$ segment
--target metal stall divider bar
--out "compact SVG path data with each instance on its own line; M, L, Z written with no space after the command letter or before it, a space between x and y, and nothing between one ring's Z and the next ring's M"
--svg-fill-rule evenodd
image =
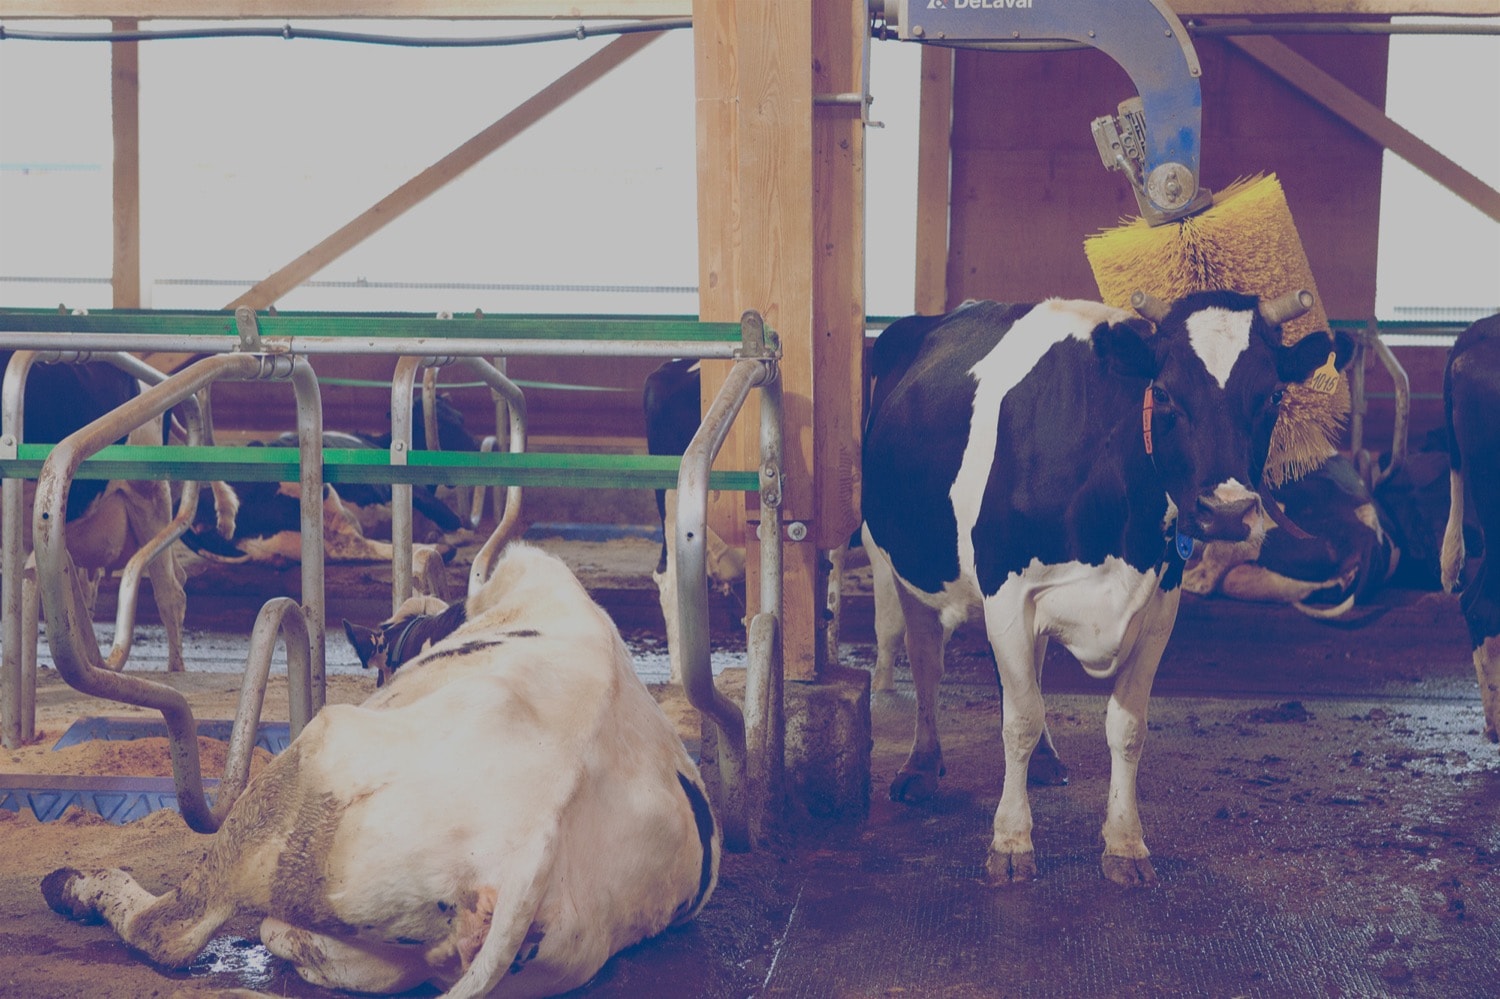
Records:
M531 484L679 489L688 500L679 514L679 601L684 630L684 685L689 701L716 724L725 747L719 811L730 846L748 847L780 780L782 739L777 637L781 592L779 516L782 436L777 340L752 311L737 325L677 317L479 316L444 319L407 315L204 313L109 310L71 317L47 310L0 310L0 349L162 353L210 354L57 446L0 442L0 470L8 496L27 479L39 480L36 548L49 635L60 672L76 688L162 710L171 734L174 775L185 819L200 832L215 828L244 784L276 635L287 641L294 733L324 702L324 639L321 483L364 482L397 485L395 600L411 589L411 484L507 485L508 507L471 572L470 589L481 581L519 520L521 487ZM226 771L211 809L203 793L192 714L175 690L102 667L91 623L81 613L71 578L62 512L68 485L73 478L164 479L193 483L228 478L302 482L303 604L279 598L265 605L256 624ZM498 370L505 356L690 357L734 360L731 374L683 458L525 452L525 395ZM746 705L743 710L715 689L708 651L707 587L701 548L709 488L760 492L762 519L762 613L751 623ZM142 424L222 378L291 378L298 397L298 451L213 446L211 426L187 445L110 445L126 423ZM411 450L410 401L417 369L444 363L460 363L483 378L509 414L508 451L469 453ZM317 381L306 359L316 354L387 354L400 358L393 393L391 452L322 447L322 418ZM711 471L712 461L751 389L762 388L761 461L754 471ZM7 746L34 737L35 663L27 677L8 640L0 683ZM20 537L7 516L2 553L7 592L20 558Z

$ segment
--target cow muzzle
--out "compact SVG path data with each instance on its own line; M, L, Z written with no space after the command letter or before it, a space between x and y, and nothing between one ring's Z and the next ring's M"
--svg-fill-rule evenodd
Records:
M1257 495L1238 485L1220 485L1213 493L1198 497L1192 510L1189 530L1183 531L1205 541L1244 541L1263 529L1261 504Z

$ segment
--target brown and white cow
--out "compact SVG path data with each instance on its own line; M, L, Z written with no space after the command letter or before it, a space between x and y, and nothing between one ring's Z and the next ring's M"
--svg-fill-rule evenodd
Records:
M159 481L108 481L76 479L69 489L66 509L68 553L78 571L80 587L91 612L102 578L125 567L130 558L166 528L173 515L169 484ZM23 437L26 442L55 444L139 395L139 384L133 376L105 362L35 364L27 377L23 407ZM185 574L170 546L145 567L155 605L167 638L168 670L183 670L183 633L186 607ZM156 424L137 429L121 442L140 444L161 443L161 426ZM29 518L35 485L27 482L24 505L29 517L21 533L24 551L31 552L32 534ZM28 613L22 627L34 661L37 642L36 613ZM0 350L0 373L7 369L14 352Z
M456 611L416 597L376 633L354 629L362 654L388 659L412 653L394 680L360 705L327 706L245 791L210 842L206 856L173 890L154 896L122 870L57 870L44 879L42 891L52 909L77 919L104 918L127 943L160 964L177 968L191 961L224 922L239 913L260 914L262 941L315 985L375 993L398 993L430 981L452 996L543 996L582 986L617 951L695 916L716 884L721 839L700 778L676 731L637 676L615 625L560 560L536 548L513 542L484 586ZM429 629L420 642L399 640L410 627Z

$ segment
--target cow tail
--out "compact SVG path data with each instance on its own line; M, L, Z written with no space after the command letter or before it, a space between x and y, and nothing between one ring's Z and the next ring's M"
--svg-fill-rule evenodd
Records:
M528 848L508 858L507 863L519 867L529 866L534 873L531 880L509 898L497 897L484 941L463 974L445 994L450 999L479 999L492 993L508 974L519 971L534 954L535 946L527 942L532 932L533 918L540 906L550 880L555 857L556 827L535 838Z

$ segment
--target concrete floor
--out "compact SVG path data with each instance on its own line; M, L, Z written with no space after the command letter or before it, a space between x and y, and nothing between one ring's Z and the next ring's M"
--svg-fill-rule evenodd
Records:
M914 701L902 663L896 692L873 698L874 749L870 815L863 823L789 828L750 854L725 854L718 890L695 922L617 956L580 995L592 997L939 997L1386 996L1479 997L1500 995L1500 750L1484 740L1477 690L1456 599L1434 594L1390 593L1363 629L1333 629L1286 609L1188 599L1157 681L1140 787L1143 820L1160 882L1154 889L1123 890L1100 877L1098 853L1109 767L1102 726L1107 685L1088 679L1064 653L1054 652L1045 675L1049 724L1072 777L1068 786L1032 789L1040 879L1000 889L985 883L983 864L1003 772L995 678L981 634L962 630L950 647L941 721L947 774L937 799L920 807L892 804L884 792L910 745ZM594 592L632 637L651 643L659 626L648 576L603 573ZM873 662L868 597L857 592L848 603L845 664L868 668ZM187 977L205 989L247 984L231 965ZM287 995L326 995L281 975L274 990Z

